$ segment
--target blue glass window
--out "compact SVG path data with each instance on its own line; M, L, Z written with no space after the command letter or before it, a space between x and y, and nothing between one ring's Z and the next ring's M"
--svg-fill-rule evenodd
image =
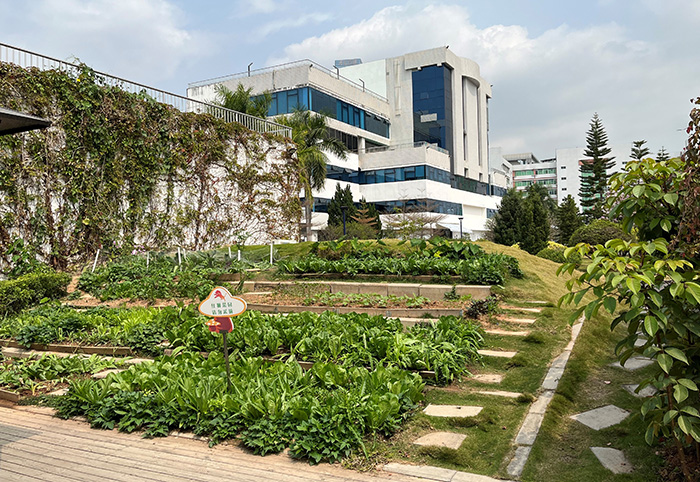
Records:
M414 134L414 142L422 141L435 144L447 150L452 154L452 103L451 70L444 66L428 66L412 73Z

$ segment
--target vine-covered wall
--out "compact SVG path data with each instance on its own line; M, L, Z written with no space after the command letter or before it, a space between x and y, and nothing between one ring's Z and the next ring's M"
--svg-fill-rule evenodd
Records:
M106 85L85 66L77 75L56 70L23 69L12 64L0 63L0 106L49 119L54 124L48 129L0 137L0 254L16 237L25 240L56 268L93 254L99 248L127 252L138 246L153 249L180 246L195 250L211 248L238 241L265 242L273 238L297 238L301 213L297 162L291 142L276 136L260 134L205 114L184 113L144 96Z

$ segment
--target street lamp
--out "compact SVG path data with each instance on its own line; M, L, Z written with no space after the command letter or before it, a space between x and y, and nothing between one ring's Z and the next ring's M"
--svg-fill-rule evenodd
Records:
M460 228L460 239L463 239L463 234L462 225L463 217L461 216L458 217Z
M343 236L347 235L346 234L346 214L347 206L343 205L344 206L341 206L342 213L343 227Z

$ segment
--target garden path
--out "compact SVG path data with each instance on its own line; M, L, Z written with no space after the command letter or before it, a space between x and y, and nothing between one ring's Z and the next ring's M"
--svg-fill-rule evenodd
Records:
M50 410L34 407L22 407L10 408L0 405L0 479L4 482L27 481L170 481L232 482L241 481L251 482L264 481L297 482L314 481L337 482L363 482L378 481L410 482L420 480L406 475L378 473L364 474L343 469L337 465L321 464L316 466L281 455L261 457L250 454L234 445L219 445L210 449L205 442L182 437L169 437L161 439L144 439L139 435L92 429L83 422L53 418Z

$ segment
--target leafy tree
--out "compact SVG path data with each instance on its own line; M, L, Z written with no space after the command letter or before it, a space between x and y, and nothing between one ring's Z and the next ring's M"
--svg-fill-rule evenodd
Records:
M506 192L501 201L498 211L493 218L493 236L494 242L509 246L520 242L521 238L521 225L523 217L523 202L521 194L514 189L516 188L511 188Z
M630 158L633 160L641 160L649 156L650 150L645 145L647 140L639 140L633 142L633 146L631 150Z
M607 146L608 138L599 116L596 112L591 121L586 140L587 146L583 153L588 159L581 162L580 170L581 178L581 185L579 194L584 217L589 221L605 217L605 196L607 191L608 171L613 165L613 157L607 157L612 150Z
M611 215L622 219L622 226L627 233L636 232L639 241L611 240L604 245L581 244L567 250L591 258L586 272L577 275L566 284L570 291L559 303L579 303L586 294L592 295L587 303L576 310L574 317L584 314L588 319L596 315L602 305L614 317L611 329L622 323L626 325L627 336L618 345L616 351L622 364L633 356L648 356L655 362L651 376L640 384L640 388L650 385L657 390L656 394L645 399L641 409L642 418L648 423L645 438L650 445L662 437L670 439L675 443L684 476L687 481L695 480L691 471L689 457L700 458L700 401L698 385L700 378L700 259L697 255L697 239L692 239L687 231L688 215L696 217L698 210L697 201L700 191L698 180L685 177L698 172L700 137L700 106L691 111L688 146L680 159L659 160L645 159L628 163L625 171L611 177L609 203ZM573 274L574 264L566 264L559 270Z
M357 214L357 210L353 202L353 196L349 185L342 189L339 184L336 184L336 190L332 199L330 200L328 208L328 226L342 226L343 222L343 207L345 207L346 224L351 222L353 217Z
M556 213L556 222L558 229L557 241L562 244L568 245L572 234L579 228L583 226L583 222L577 206L574 199L571 195L568 195L559 206Z
M546 189L542 190L538 188L539 184L532 184L526 189L527 196L524 200L523 205L523 213L520 231L521 238L520 243L522 249L533 255L547 247L547 243L549 239L550 227L549 215L545 206L545 198L550 199Z
M325 185L326 177L326 165L328 161L326 153L330 153L345 161L347 157L347 148L340 140L330 136L325 115L312 113L308 110L296 109L290 115L277 117L275 121L292 128L292 139L297 146L297 156L300 166L300 179L304 192L305 223L306 239L311 240L311 222L313 203L313 191L321 189Z
M624 232L620 225L606 219L599 219L591 222L590 224L579 227L571 236L569 240L569 245L573 246L579 243L585 243L593 245L599 244L603 245L608 241L612 239L619 239L630 240L631 238L628 234Z
M658 152L656 157L656 161L661 162L665 162L669 160L670 158L669 154L665 149L663 146L662 147Z
M272 101L272 95L267 91L260 95L251 97L252 88L245 89L240 82L234 92L224 85L220 84L215 87L216 97L214 104L228 109L262 118L266 118Z

